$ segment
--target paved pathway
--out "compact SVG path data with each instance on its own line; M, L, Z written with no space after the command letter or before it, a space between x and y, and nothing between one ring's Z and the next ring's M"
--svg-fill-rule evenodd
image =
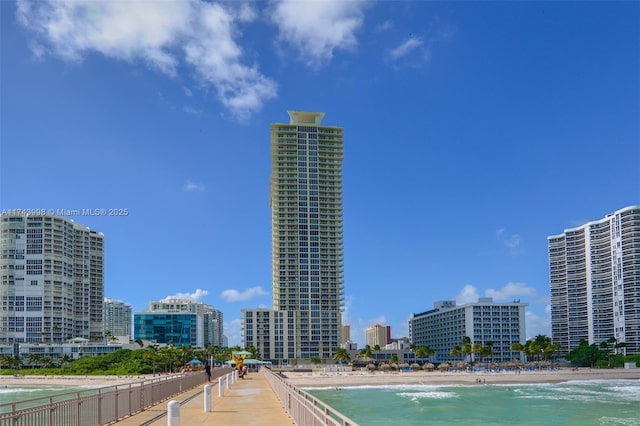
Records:
M176 396L172 400L180 401L180 426L220 425L227 426L245 425L284 426L295 424L281 405L275 394L261 373L249 373L244 380L240 379L227 390L225 386L223 398L218 396L218 383L211 383L211 393L212 411L204 412L204 385ZM117 422L115 426L164 426L168 425L167 406L169 401L165 401L142 412Z

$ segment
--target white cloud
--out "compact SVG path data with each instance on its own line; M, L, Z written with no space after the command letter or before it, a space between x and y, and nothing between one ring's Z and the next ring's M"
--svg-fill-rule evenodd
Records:
M214 3L197 0L151 2L145 1L110 1L60 0L53 2L18 0L17 7L18 21L34 34L35 40L30 42L35 57L42 58L48 54L72 62L81 62L88 53L97 52L108 58L134 63L143 62L169 76L177 77L180 66L186 64L199 79L201 84L214 87L220 101L237 119L245 119L253 112L260 110L264 102L276 96L276 84L270 79L261 74L257 66L243 63L243 51L235 40L240 34L237 28L238 24L252 21L256 15L247 3Z
M398 46L394 48L389 51L389 56L392 60L396 60L402 58L406 56L417 49L423 46L423 41L420 39L415 37L411 37Z
M393 28L394 27L394 23L390 20L387 20L379 24L375 27L375 31L378 32L384 32L389 30Z
M550 313L550 305L548 305L548 297L531 303L538 306L543 299L547 304L544 309L545 315L539 315L533 312L530 306L525 309L526 335L527 339L534 337L539 334L551 336ZM510 282L498 290L492 289L488 289L483 293L487 297L491 297L496 301L511 301L514 299L518 299L522 296L532 297L536 295L536 290L521 283L516 283ZM465 285L456 298L456 303L460 305L468 303L474 303L478 301L479 295L478 289L472 285Z
M507 247L512 254L516 254L520 252L523 239L519 234L515 234L507 235L506 230L504 228L496 230L496 234L497 238Z
M307 1L295 0L278 0L273 2L270 17L272 22L278 27L280 40L293 46L298 52L302 60L311 66L319 66L331 60L336 49L351 51L357 46L357 40L355 34L360 28L364 22L363 9L366 3L362 0L352 0L348 1L338 0Z
M178 299L185 300L200 301L203 297L208 295L208 290L196 289L194 293L178 293L174 295L167 296L163 299Z
M510 301L521 296L527 296L531 297L536 295L536 290L531 287L527 287L526 284L509 282L500 289L496 290L497 289L490 288L484 291L484 296L493 298L496 301ZM476 303L480 296L477 288L467 283L455 298L457 304Z
M237 318L230 321L224 321L224 334L228 339L228 343L230 347L238 345L242 347L242 339L241 335L242 323L242 318Z
M541 316L534 313L531 310L527 309L525 314L526 320L526 340L533 338L538 335L545 335L551 337L551 328L550 315L548 311L546 316Z
M528 287L523 283L517 283L511 282L504 285L501 289L497 290L490 288L485 291L485 295L492 298L497 301L509 301L520 296L536 296L536 291L533 287Z
M197 116L203 115L202 114L202 112L204 111L196 109L190 106L184 106L183 109L184 112ZM204 191L204 186L203 189Z
M474 303L478 301L479 295L476 287L472 285L466 284L460 292L455 298L457 304Z
M199 183L195 183L189 180L188 179L183 187L184 191L195 192L202 192L206 190L205 186Z
M264 291L261 286L249 288L241 292L237 290L233 289L224 290L221 294L221 298L226 301L229 302L246 301L256 297L262 296L268 294L268 292Z

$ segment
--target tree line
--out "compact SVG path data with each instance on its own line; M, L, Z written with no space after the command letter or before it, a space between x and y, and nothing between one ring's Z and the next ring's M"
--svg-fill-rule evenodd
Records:
M227 347L221 348L212 346L205 349L195 349L189 346L169 346L150 345L142 348L142 342L138 342L140 349L121 349L109 354L94 357L88 356L73 360L68 354L64 354L57 358L46 357L39 354L30 354L26 360L18 356L8 355L0 355L0 369L6 369L3 373L8 374L19 370L30 369L29 374L98 375L126 375L149 374L178 372L191 361L196 359L205 364L211 359L220 364L232 359L232 352L242 350L241 346ZM252 345L243 349L253 354L252 358L261 359L260 353Z

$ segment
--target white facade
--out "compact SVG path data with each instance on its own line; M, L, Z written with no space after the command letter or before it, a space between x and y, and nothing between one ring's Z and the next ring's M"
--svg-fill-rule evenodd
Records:
M588 223L579 227L565 230L562 234L548 237L550 276L552 339L559 347L558 353L564 355L578 346L581 340L599 344L613 337L620 343L625 343L626 347L620 349L621 353L632 354L640 353L640 206L630 206L617 211L600 220Z
M61 217L48 215L30 216L3 214L0 218L0 343L11 343L64 342L73 337L80 337L95 341L101 341L103 337L104 261L104 235Z
M526 340L525 329L525 308L527 304L517 301L505 303L494 303L492 298L479 298L478 303L470 303L458 306L455 301L439 301L434 304L434 309L421 313L412 315L409 321L410 341L418 347L428 346L435 351L434 362L453 362L462 360L450 354L451 350L460 345L465 336L470 338L472 343L479 343L484 346L487 342L493 342L493 353L489 358L491 362L508 362L515 358L521 359L521 353L510 350L513 343L524 344Z
M105 337L110 336L118 341L122 343L127 343L130 341L132 334L132 307L127 303L107 297L104 299L103 306L103 320Z

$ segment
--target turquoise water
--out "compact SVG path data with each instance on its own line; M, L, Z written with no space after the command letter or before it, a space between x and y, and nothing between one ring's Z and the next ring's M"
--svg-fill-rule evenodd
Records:
M59 395L64 395L54 400L67 399L74 396L76 392L83 392L83 396L85 393L95 392L95 387L44 386L32 385L26 386L0 385L0 411L9 411L11 407L1 407L5 404L22 401L29 401L37 399ZM34 401L36 406L48 402L48 400L40 399L36 401ZM34 405L34 403L25 403L20 405L21 407Z
M305 389L310 393L362 426L377 425L472 425L476 426L495 425L549 425L578 426L600 425L605 426L640 426L640 380L611 380L607 381L579 381L551 384L488 385L466 386L431 386L427 385L346 387L339 389Z

